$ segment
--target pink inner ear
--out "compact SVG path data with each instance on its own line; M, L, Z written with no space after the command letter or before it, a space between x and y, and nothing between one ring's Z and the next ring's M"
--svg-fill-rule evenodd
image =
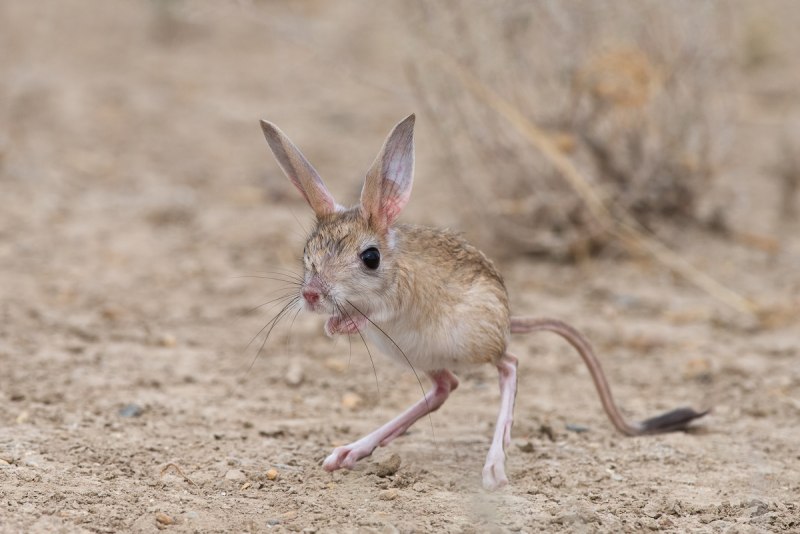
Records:
M392 224L397 218L402 210L408 202L410 198L410 194L403 194L401 195L394 195L383 199L381 205L381 214L386 222L387 226Z

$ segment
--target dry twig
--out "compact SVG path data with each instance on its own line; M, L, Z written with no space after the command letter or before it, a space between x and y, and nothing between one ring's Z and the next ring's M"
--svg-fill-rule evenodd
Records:
M160 476L163 477L167 471L171 468L175 470L184 480L194 486L196 485L183 471L177 464L172 463L168 463L160 472Z

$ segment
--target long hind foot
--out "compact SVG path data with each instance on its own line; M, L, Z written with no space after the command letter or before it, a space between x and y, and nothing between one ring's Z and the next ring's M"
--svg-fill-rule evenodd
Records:
M516 394L518 358L507 352L497 365L501 397L501 405L493 439L482 473L483 486L488 490L496 490L509 483L505 472L505 450L510 444L513 421L513 413Z

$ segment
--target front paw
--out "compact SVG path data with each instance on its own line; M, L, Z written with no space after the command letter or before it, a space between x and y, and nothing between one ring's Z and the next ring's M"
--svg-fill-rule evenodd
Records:
M331 454L327 457L323 463L323 467L326 471L331 472L343 468L348 469L352 469L358 461L362 458L370 455L374 449L371 449L361 446L357 443L356 443L335 448Z

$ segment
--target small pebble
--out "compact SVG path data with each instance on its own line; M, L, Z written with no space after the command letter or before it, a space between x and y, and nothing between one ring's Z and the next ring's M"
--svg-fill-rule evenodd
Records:
M175 336L169 333L165 333L160 336L157 340L157 344L162 347L173 348L177 345L177 340Z
M567 430L573 432L577 433L581 433L588 432L589 431L589 427L588 427L578 424L567 423L565 426Z
M653 502L650 502L643 507L642 511L646 516L654 519L659 518L662 514L661 509L660 511L660 506Z
M296 362L292 362L289 366L284 378L287 385L294 387L299 386L303 382L304 378L303 368L300 364Z
M757 517L763 515L769 511L769 506L765 503L759 500L754 499L747 503L748 508L750 512L750 517Z
M342 407L352 410L358 407L363 401L362 397L357 394L352 392L348 392L343 395L341 401Z
M122 314L122 310L120 308L112 307L105 307L101 309L101 314L104 319L111 321L115 321L119 319Z
M41 456L31 452L25 454L24 458L21 459L23 464L27 466L37 467L41 466L44 462L44 458Z
M273 481L277 480L279 478L280 474L276 469L272 468L266 472L266 476L268 480Z
M528 453L533 453L534 451L534 445L529 440L528 442L518 445L518 447L521 452Z
M157 523L164 525L171 525L175 523L174 519L170 516L162 512L158 512L155 516Z
M683 377L688 380L690 379L694 379L702 381L708 381L712 378L710 361L705 358L697 358L689 360L684 366L683 371Z
M285 435L285 431L282 429L262 429L258 431L259 436L263 437L274 438L279 437Z
M401 465L401 457L397 454L392 454L391 457L384 461L377 464L374 469L374 473L378 476L382 478L394 475L397 472Z
M392 488L387 490L381 491L378 496L379 499L387 501L394 500L398 497L399 493L397 489Z
M342 373L346 371L347 367L347 362L340 359L334 358L329 358L325 360L324 365L329 369L338 373Z
M120 416L128 418L133 417L137 417L141 416L144 410L140 405L133 403L126 405L119 410L118 413Z
M658 527L663 530L671 529L671 528L675 527L675 523L667 517L662 517L658 522Z
M549 424L542 424L540 427L539 431L543 434L548 437L550 441L555 442L556 440L555 434L552 428Z

